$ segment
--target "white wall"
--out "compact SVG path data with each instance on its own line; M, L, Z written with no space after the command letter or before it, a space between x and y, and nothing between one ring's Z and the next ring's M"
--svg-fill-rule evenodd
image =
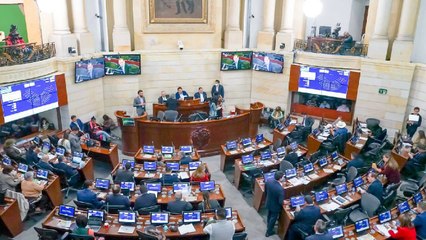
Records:
M417 22L417 26L415 34L414 42L414 46L412 58L412 62L425 63L426 63L426 49L425 45L426 39L426 33L425 29L426 23L426 0L421 0L421 3Z
M258 31L261 31L263 22L263 1L253 0L248 0L246 1L251 1L251 12L247 15L249 16L253 15L254 17L255 18L250 18L250 28L249 32L250 36L250 41L249 48L256 48L257 46L257 39Z
M348 31L352 36L355 41L360 41L362 36L362 25L363 23L365 10L366 2L365 0L352 0L351 12Z
M95 52L99 52L102 51L102 40L101 23L105 21L106 21L106 17L101 10L99 5L100 1L96 0L91 0L93 1L84 1L85 5L85 12L88 30L92 33L94 39L95 47ZM96 14L102 17L102 19L96 17ZM108 46L107 42L104 46Z

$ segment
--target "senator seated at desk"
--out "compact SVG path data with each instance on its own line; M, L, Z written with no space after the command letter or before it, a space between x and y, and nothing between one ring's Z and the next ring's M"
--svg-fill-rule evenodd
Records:
M29 201L37 201L37 205L36 212L44 212L46 209L48 205L48 199L44 194L43 196L42 192L45 186L41 184L36 183L34 180L33 176L33 172L29 171L24 174L24 179L21 183L21 187L22 193Z
M105 203L106 201L107 206L113 206L117 207L121 210L129 210L130 206L130 201L128 197L121 194L121 188L119 184L114 184L112 188L112 194L109 194L107 197Z
M170 166L166 166L166 173L164 174L163 175L160 180L163 185L173 185L174 182L180 182L178 175L172 172L172 168Z
M122 168L118 169L114 179L114 183L129 182L134 182L134 174L132 170L132 167L130 162L126 162L123 170Z
M192 205L188 202L184 200L182 200L182 193L183 192L179 191L175 193L175 200L168 203L167 206L167 210L171 212L173 215L173 213L178 214L182 212L183 211L188 211L192 210Z
M135 200L134 209L136 211L143 208L153 207L153 206L157 205L157 198L155 194L153 193L149 193L146 185L142 184L140 186L140 193L141 195Z
M300 239L300 230L309 235L313 235L313 227L317 220L322 217L320 208L314 205L312 197L306 194L305 199L306 206L301 209L299 204L296 208L294 214L294 220L288 231L287 239Z
M175 95L175 98L178 100L183 100L187 97L189 97L188 93L181 88L183 87L179 87L178 86L177 91Z
M426 238L426 202L424 201L420 201L422 202L417 203L416 211L418 214L413 221L413 224L416 229L416 231L417 235L423 239Z
M2 172L0 174L0 192L6 192L6 190L16 191L16 187L21 183L21 179L16 176L16 174L14 174L14 170L13 166L9 165L5 165L3 168Z
M165 104L169 98L168 94L167 96L165 91L161 91L160 96L158 99L158 104Z
M203 191L203 200L202 202L198 204L198 210L200 210L204 212L207 212L221 208L220 204L219 203L216 199L210 199L210 192L208 191Z
M200 99L201 104L202 103L206 101L207 101L207 93L203 91L203 88L201 87L199 87L198 90L199 91L194 94L194 99Z
M377 173L373 172L369 172L367 175L367 180L370 185L368 186L367 190L365 190L361 188L359 190L362 194L367 192L373 195L382 203L383 201L383 193L384 191L383 186L381 182L377 177L378 176Z
M92 204L95 208L99 209L103 207L104 203L103 201L98 200L96 193L92 191L94 189L93 182L92 180L86 180L84 183L84 189L78 191L77 194L77 199L78 201L87 203Z
M209 239L212 240L232 240L235 232L235 226L233 222L229 220L226 219L226 210L222 208L221 208L216 211L216 221L211 221L207 223L203 230L205 234L206 233L209 234Z

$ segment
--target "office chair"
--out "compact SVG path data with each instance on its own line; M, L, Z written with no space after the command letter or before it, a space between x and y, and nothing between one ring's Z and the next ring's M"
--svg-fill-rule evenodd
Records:
M284 172L284 174L286 170L294 168L294 166L289 161L285 160L283 160L280 164L280 171Z
M73 187L73 185L77 183L78 182L80 177L79 172L76 172L75 174L70 177L66 179L67 186L60 191L66 191L66 193L65 198L67 199L69 195L69 191L71 190L77 192L79 189Z
M94 240L96 239L92 236L84 236L72 233L70 233L68 237L68 239L73 240Z
M296 232L297 232L299 236L299 240L300 239L304 240L305 239L310 235L312 234L306 232L298 227L296 227Z
M160 239L156 236L140 231L141 230L136 230L137 233L139 238L137 239L142 240L157 240Z
M257 178L263 176L263 173L261 169L257 169L257 168L244 173L243 171L242 175L244 182L250 183L249 184L249 186L244 189L242 187L243 195L244 196L246 196L248 194L253 194L254 185L256 177Z
M96 209L96 208L93 204L80 201L74 200L73 201L74 203L77 207L77 209L86 211L90 209Z
M118 214L118 211L121 210L129 210L129 207L127 207L124 205L111 205L107 203L106 206L106 210L108 214Z
M383 198L383 202L381 208L388 209L392 206L394 206L394 204L397 194L396 190L391 190L393 191L389 191L385 193L384 192Z
M38 237L39 240L65 240L68 234L65 234L61 236L56 230L34 227L34 229L37 233Z
M152 206L138 209L135 211L137 211L139 215L148 215L152 212L160 212L161 210L160 205L156 205Z
M357 177L358 173L358 169L352 166L344 172L342 173L337 173L337 175L338 177L333 180L334 181L329 182L329 186L332 187L345 183L345 182L348 183L352 181Z
M353 210L350 208L346 208L344 209L338 208L331 216L323 215L326 220L330 223L330 226L337 226L341 225L345 226L349 213Z
M246 232L242 232L240 233L236 233L234 234L232 239L235 240L246 240L248 235Z
M42 213L36 212L36 209L38 204L41 200L42 199L42 195L41 194L38 198L34 198L30 200L28 198L24 198L28 201L29 207L29 209L25 218L25 220L31 220L36 221L38 220L32 217L39 215L43 214Z
M173 122L175 122L177 120L178 116L178 112L174 110L167 110L163 113L165 113L164 117L164 121Z
M411 197L421 189L421 188L426 186L426 174L419 180L411 179L407 179L400 187L400 191L402 192L404 196L408 198Z
M282 143L282 140L279 138L275 140L273 144L273 149L276 153L277 149L277 148L281 147Z
M336 148L332 141L330 140L324 140L321 144L319 150L320 148L320 151L326 155L329 155L336 150Z
M323 156L325 155L320 151L315 151L317 152L312 153L309 159L310 162L314 164Z
M349 214L348 216L351 221L355 223L357 221L367 218L369 218L375 215L381 204L380 200L378 199L373 195L369 193L364 193L361 198L361 205L357 204L355 205L350 207L352 210Z
M367 128L370 129L370 130L375 128L379 126L380 124L380 120L373 118L367 118L366 121Z

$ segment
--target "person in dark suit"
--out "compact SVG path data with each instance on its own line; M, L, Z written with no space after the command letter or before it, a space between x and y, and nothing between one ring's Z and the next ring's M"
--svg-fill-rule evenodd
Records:
M358 169L364 167L364 161L362 157L356 153L354 152L352 152L351 155L351 159L348 163L346 167L346 169L348 169L353 166L354 167Z
M361 188L360 187L360 191L363 195L363 193L367 192L375 196L381 202L383 202L383 186L379 179L377 179L377 173L375 172L369 172L367 175L367 180L370 184L367 190L368 191L366 191Z
M177 100L184 100L185 97L189 97L188 96L187 92L182 89L182 87L178 87L175 96Z
M75 116L77 115L72 115L71 117L71 121L69 126L71 130L73 127L77 127L80 132L84 132L84 125L82 121Z
M132 170L131 169L131 164L128 162L127 162L124 167L124 169L118 169L116 174L115 176L114 183L118 184L122 182L134 182L134 174Z
M165 104L167 102L168 98L165 92L166 91L161 91L161 94L159 98L158 99L158 103L161 104Z
M180 164L182 165L186 165L190 163L192 160L192 158L188 155L184 154L181 158L180 160Z
M420 166L424 166L426 163L426 146L423 144L418 144L416 148L417 152L418 153L414 154L409 153L409 158L404 167L402 170L402 174L406 177L415 177L417 174L419 165Z
M54 167L50 164L49 160L49 156L46 154L42 156L41 160L37 165L41 168L45 170L47 170L53 172L54 172Z
M173 110L177 111L179 104L177 100L178 99L176 99L173 97L169 98L168 98L166 102L167 111L168 110Z
M421 237L421 239L422 239L426 238L426 202L424 201L422 201L417 204L416 210L418 214L413 221L413 224L416 229L416 231L417 235Z
M26 163L31 166L38 163L40 159L39 158L37 152L41 152L40 151L36 144L35 146L34 144L29 147L28 151L26 151Z
M112 188L112 194L109 194L106 199L106 204L111 205L121 205L124 207L119 210L129 210L130 206L130 201L128 197L120 194L121 190L121 188L119 184L115 184Z
M140 191L141 195L135 200L134 206L134 210L137 211L138 209L150 207L157 205L157 197L152 193L148 193L147 187L145 185L141 184L140 187Z
M222 96L223 99L224 97L224 89L223 85L221 85L219 80L215 80L215 84L212 87L211 94L213 98L214 96L218 95Z
M419 117L418 121L411 121L407 120L406 128L407 130L407 134L412 138L417 130L418 127L421 126L422 120L422 118L420 114L419 115L420 109L419 107L415 107L413 111L414 112L410 114L413 115L417 115Z
M163 185L171 185L175 182L180 182L180 181L177 175L172 173L172 169L170 167L166 166L166 172L160 179Z
M268 237L275 234L274 231L274 227L279 215L282 210L282 206L284 199L284 188L281 186L280 181L284 175L282 171L277 171L274 176L274 180L269 181L265 183L266 203L266 208L268 209L267 224L267 230L265 236Z
M289 145L287 145L285 149L286 149L286 154L284 158L284 160L288 161L289 162L295 167L297 165L298 161L298 157L297 153L293 152L292 147Z
M298 229L302 230L302 231L310 235L314 234L313 227L317 220L321 218L321 211L319 207L314 205L312 197L310 195L306 195L305 198L306 206L302 209L297 205L294 215L294 220L289 229L287 233L287 239L300 239L300 235Z
M57 163L53 165L56 168L64 171L66 176L68 179L76 174L79 174L77 170L64 162L65 158L64 156L58 156L57 161ZM78 176L79 177L74 177L72 182L70 182L70 185L73 186L77 183L80 177Z
M331 234L327 232L326 225L326 224L322 219L318 219L314 226L314 228L315 234L310 236L305 239L308 240L333 240L333 238Z
M100 209L104 204L104 202L97 199L97 194L92 191L94 187L93 185L93 181L91 180L86 180L84 183L84 189L77 191L77 200L83 202L92 204L95 208Z
M200 99L201 104L202 103L206 101L207 100L207 96L206 92L204 92L202 87L199 87L198 90L199 91L195 93L194 96L195 99Z
M140 116L144 114L145 110L146 102L145 98L143 94L143 90L139 90L138 93L138 95L135 99L134 97L133 105L136 109L137 115Z
M167 204L167 210L171 212L172 213L180 213L183 211L188 211L192 210L192 205L189 203L183 200L182 199L182 192L176 192L175 195L175 201L172 201Z

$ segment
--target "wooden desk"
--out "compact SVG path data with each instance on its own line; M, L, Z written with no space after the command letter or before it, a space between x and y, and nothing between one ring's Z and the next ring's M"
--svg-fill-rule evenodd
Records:
M83 180L93 180L95 179L94 176L93 164L94 160L90 157L85 160L85 166L84 164L83 168L79 168L77 169L82 177L85 179Z
M126 111L117 111L116 110L115 115L117 119L117 125L120 127L122 135L122 142L127 143L136 142L138 141L137 132L137 128L134 126L123 126L123 118L131 118L131 116L127 115ZM135 154L140 146L139 146L135 144L122 144L122 154L131 156ZM139 119L148 120L146 111L142 116L134 117L132 117L134 121L138 120Z
M118 217L117 214L108 214L106 221L109 225L109 227L102 226L100 230L94 234L97 236L102 236L108 239L139 239L136 230L144 231L144 227L151 226L149 221L151 216L147 215L143 215L137 216L137 225L135 231L131 234L127 234L117 233L121 225L117 221ZM173 232L170 230L166 231L160 226L155 228L160 232L164 233L167 239L176 239L178 238L183 239L194 238L198 239L200 238L204 239L208 236L203 232L203 223L198 223L194 225L196 232L186 234L185 236L180 235L179 231ZM67 228L58 227L58 223L62 220L57 216L58 208L55 208L46 218L42 224L44 228L54 229L62 233L71 231ZM246 229L237 211L233 210L232 217L235 222L235 232L242 232ZM182 215L170 215L169 224L170 227L173 224L180 223L182 220ZM213 217L215 213L202 213L202 220L207 220ZM82 211L76 211L76 214L81 214L86 215L86 213ZM76 220L72 220L73 222Z
M179 104L177 110L181 115L182 113L182 117L187 118L192 114L198 112L204 112L208 114L210 109L209 107L209 103L207 102L202 103L201 104L200 99L195 99L191 100L179 100L178 102ZM160 104L154 103L153 106L153 116L157 116L158 111L166 111L168 107L164 104Z
M276 157L270 160L264 161L268 163L268 165L267 165L262 161L260 161L260 156L256 156L253 165L253 167L247 168L243 165L241 159L237 159L235 160L234 171L234 184L237 189L239 188L241 176L242 176L242 173L250 171L257 168L258 169L262 169L263 172L268 172L273 169L278 169L280 165L281 161L276 158Z
M274 129L273 132L273 142L276 142L278 138L279 139L282 141L284 141L285 137L293 131L296 127L296 125L290 125L282 131L277 130L279 129Z
M368 135L364 134L366 135L362 135L355 145L350 141L350 138L346 143L344 154L344 156L349 159L351 159L351 153L354 153L359 154L364 147L368 139Z
M246 108L238 106L235 107L235 112L238 114L246 113L250 113L250 125L249 136L253 138L254 137L255 137L258 131L258 127L260 124L261 113L264 107L264 104L259 102L254 102L256 103L251 103L249 108Z
M54 175L55 176L49 176L48 183L45 187L43 191L49 198L53 206L58 206L62 204L63 204L63 198L61 190L60 180L58 176Z
M312 135L314 134L309 134L307 141L308 154L311 154L319 150L320 147L323 141L324 140L320 140L316 137Z
M6 205L4 206L0 206L0 226L2 230L0 232L0 237L2 233L3 234L7 234L13 238L19 234L23 231L23 224L21 220L19 207L18 204L17 200L8 198L5 198Z
M246 155L252 153L253 151L260 150L264 149L269 147L273 143L271 141L265 138L263 142L259 144L252 144L251 149L247 148L243 149L241 145L241 144L238 143L238 149L229 151L226 149L226 145L221 145L221 154L220 167L221 171L225 171L225 166L227 162L232 162L236 159L241 157L242 155ZM252 139L252 142L256 140Z
M160 149L156 149L154 154L152 155L148 154L144 154L142 148L140 148L134 156L135 162L139 163L143 163L145 161L157 161L157 156L161 154L161 150ZM182 157L182 152L181 154L179 149L175 149L172 158L163 158L163 161L170 162L175 162L179 161ZM195 148L193 154L191 154L191 157L192 161L198 161L200 160L200 156L197 150Z
M111 144L111 145L110 149L103 148L97 146L88 148L86 144L81 144L82 150L89 156L97 160L107 161L107 162L111 163L113 169L115 167L119 164L118 150L118 148L117 144Z
M333 109L328 109L316 107L308 106L303 104L297 103L292 103L291 106L291 112L296 113L302 114L306 113L310 116L312 117L328 119L333 120L333 121L339 117L344 121L347 123L351 123L352 122L353 114L353 109L352 107L352 112L340 112Z
M395 148L394 148L391 153L393 158L395 159L399 166L399 168L401 171L404 167L409 158L409 156L404 156L398 153Z

